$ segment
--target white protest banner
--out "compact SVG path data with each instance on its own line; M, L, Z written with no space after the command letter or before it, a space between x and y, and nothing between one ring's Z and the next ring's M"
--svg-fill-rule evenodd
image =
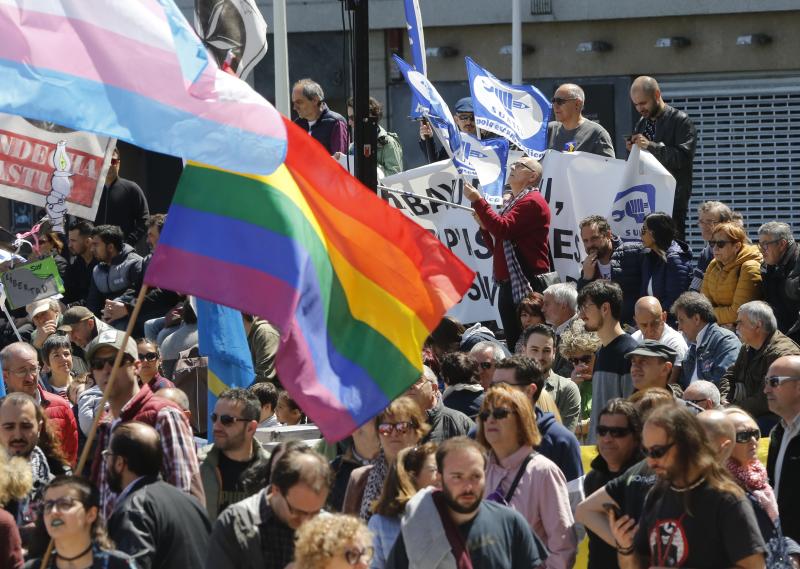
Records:
M383 198L434 234L477 274L474 282L459 304L454 307L447 313L465 323L494 320L500 325L499 314L497 310L498 286L493 282L492 253L484 241L477 223L473 218L471 212L407 195L399 195L383 191ZM463 181L450 160L445 160L386 177L382 183L388 187L469 207L471 203L463 197Z
M556 270L563 281L577 281L580 275L581 263L586 255L580 236L579 222L588 215L602 215L608 219L615 235L627 240L640 240L642 221L647 214L657 211L671 212L674 198L675 180L653 156L635 147L626 161L581 152L565 153L549 150L542 161L543 171L541 190L551 209L550 246Z
M29 120L19 116L0 114L0 187L3 197L45 208L57 227L59 217L66 213L94 221L111 155L116 143L115 139L67 129L51 123Z

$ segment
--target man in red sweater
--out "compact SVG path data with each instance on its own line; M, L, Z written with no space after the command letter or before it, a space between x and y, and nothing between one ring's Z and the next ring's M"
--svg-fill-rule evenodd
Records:
M76 420L69 402L60 396L46 391L39 384L39 367L37 350L31 345L24 342L15 342L5 347L0 353L3 371L3 377L9 393L16 392L23 392L30 396L42 407L51 423L55 427L57 439L61 442L62 452L72 466L76 465L78 446L78 433Z
M493 266L494 278L499 287L498 306L509 349L513 350L522 331L516 312L516 308L521 299L532 290L532 281L535 275L546 273L550 270L548 239L549 235L550 209L537 187L542 177L542 168L538 161L530 157L524 156L511 165L507 182L511 189L511 197L498 213L490 206L477 189L465 182L464 195L471 202L486 243L493 252Z

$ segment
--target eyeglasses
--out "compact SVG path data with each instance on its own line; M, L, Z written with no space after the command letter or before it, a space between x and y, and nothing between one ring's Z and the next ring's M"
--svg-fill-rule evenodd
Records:
M632 432L631 428L625 427L617 427L605 426L601 425L597 427L597 436L600 437L610 436L613 438L622 438L626 436Z
M381 436L389 436L394 432L399 435L405 435L412 427L416 427L411 422L407 421L392 423L382 423L378 425L378 431Z
M345 559L349 565L354 566L363 561L364 563L369 564L373 558L374 552L374 548L370 546L360 549L353 548L344 550Z
M98 371L104 369L107 364L113 366L114 361L116 356L104 358L93 358L90 363L92 370Z
M516 162L515 162L511 165L511 169L514 170L520 167L527 169L532 172L535 172L535 170L528 166L524 163L520 161Z
M585 313L590 307L594 307L597 308L597 305L589 302L587 302L579 306L578 310Z
M474 116L474 114L469 113L471 114L458 114L456 115L459 120L464 121L469 121L473 122L475 121Z
M482 369L486 370L490 369L494 367L494 362L480 362L479 365Z
M293 506L285 495L281 495L283 499L286 504L290 514L294 517L298 517L309 518L313 517L320 513L321 510L310 512L297 508Z
M689 403L700 406L705 403L707 399L692 400L690 399L684 399L684 402Z
M249 422L249 419L240 418L225 414L219 415L215 413L211 413L210 418L213 425L219 420L223 426L229 426L237 422Z
M761 438L761 434L760 430L756 428L756 429L745 430L736 432L736 442L741 444L748 443L751 439L755 439L757 441Z
M142 354L141 352L138 357L140 361L154 361L158 359L158 353L156 352L149 352Z
M555 105L562 105L570 101L576 100L576 98L575 97L569 98L553 97L550 102Z
M494 409L490 411L488 410L482 411L479 413L479 417L484 423L490 416L497 420L501 420L506 418L514 412L511 409L499 407Z
M773 245L783 240L781 239L776 239L776 240L761 242L758 243L758 247L763 250L765 250L771 245Z
M584 356L576 357L572 358L568 358L568 361L576 368L579 364L587 365L591 362L593 355L586 355Z
M649 458L655 459L659 459L663 458L672 447L675 443L674 442L664 445L655 445L651 447L642 446L642 451L645 456Z
M711 248L723 248L727 245L733 243L733 241L723 240L711 240L707 242Z
M46 500L41 503L42 512L46 513L52 510L63 512L72 508L77 503L81 503L76 498L67 496L54 500Z
M38 366L30 368L22 368L15 370L5 370L14 376L18 378L24 378L39 374L41 368Z
M800 376L769 376L764 378L765 384L774 389L775 388L787 381L793 381L800 380Z

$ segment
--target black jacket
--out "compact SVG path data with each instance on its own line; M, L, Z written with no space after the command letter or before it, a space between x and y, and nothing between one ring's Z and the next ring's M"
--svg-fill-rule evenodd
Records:
M762 263L761 273L762 277L762 289L765 301L773 308L778 324L778 329L786 335L800 320L798 313L800 309L800 246L795 242L788 247L779 264L774 266L768 266Z
M800 466L800 436L795 436L789 443L784 455L783 464L781 471L780 488L775 488L775 473L777 457L784 434L784 428L780 422L770 434L770 441L767 462L767 468L770 484L776 491L778 498L778 505L783 534L795 540L800 542L800 516L796 515L800 507Z
M120 226L123 232L125 242L135 247L137 243L146 233L146 222L149 216L149 209L147 200L141 188L135 182L118 177L110 186L104 186L95 219L95 225L107 224Z
M466 436L476 424L466 415L454 409L446 407L440 399L434 407L427 411L428 422L431 427L431 431L425 436L421 442L433 442L440 444L447 439L459 436Z
M641 242L623 242L618 236L612 236L611 275L611 281L620 285L623 293L623 306L621 318L621 323L633 324L634 306L636 301L639 297L642 275L643 254L644 250ZM592 280L585 279L581 276L578 281L577 287L579 291ZM599 277L599 269L594 280Z
M145 477L136 481L132 489L117 503L108 523L108 533L118 549L132 556L140 568L145 569L204 567L206 561L211 525L204 509L196 499L165 482L152 477Z
M639 292L639 297L649 295L648 290L651 278L652 280L652 295L659 299L663 309L669 313L672 304L681 294L689 289L692 272L692 253L687 244L679 240L673 240L666 252L666 260L662 259L658 254L648 249L643 257L641 286Z
M695 126L686 113L665 104L665 109L656 120L654 144L648 149L659 161L676 179L676 203L682 196L685 201L691 196L692 186L692 169L697 139L697 134ZM640 134L645 131L646 119L642 117L637 123L633 133Z

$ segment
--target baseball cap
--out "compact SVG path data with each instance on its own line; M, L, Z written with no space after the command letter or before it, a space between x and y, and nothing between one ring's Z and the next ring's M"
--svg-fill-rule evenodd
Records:
M677 356L677 352L672 348L660 342L653 340L645 340L639 347L624 355L626 359L630 359L632 356L637 355L652 357L659 357L665 359L673 364Z
M37 315L51 308L51 298L37 300L27 305L26 308L29 318L33 319Z
M101 347L108 346L119 350L123 348L123 340L126 338L124 332L114 329L106 329L98 334L86 347L86 361L90 362L95 352ZM132 357L135 362L138 358L138 352L135 341L129 336L127 342L124 346L124 353Z
M474 113L473 106L473 102L471 97L465 97L457 101L454 108L456 113Z
M59 330L64 331L70 331L74 325L94 317L94 314L87 308L83 306L77 306L68 309L64 314L62 320Z

